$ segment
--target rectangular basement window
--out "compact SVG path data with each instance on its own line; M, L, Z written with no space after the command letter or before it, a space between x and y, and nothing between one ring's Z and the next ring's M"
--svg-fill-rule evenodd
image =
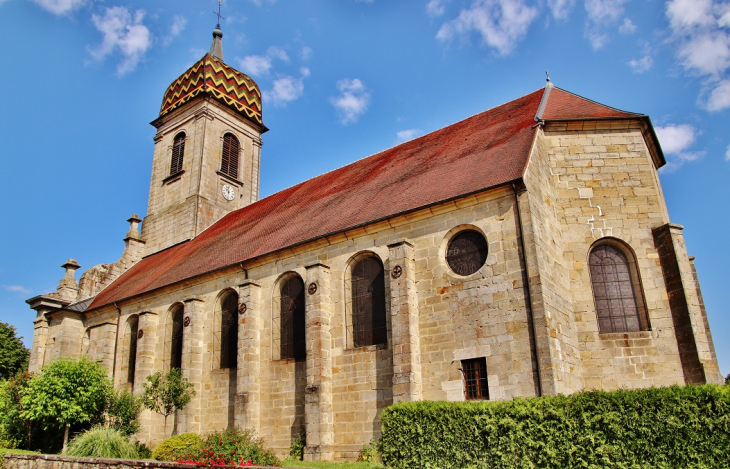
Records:
M482 357L480 358L461 360L464 383L465 400L488 400L489 396L487 378L486 358Z

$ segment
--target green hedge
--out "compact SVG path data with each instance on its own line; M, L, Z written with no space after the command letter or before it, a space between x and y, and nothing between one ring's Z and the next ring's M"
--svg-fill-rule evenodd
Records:
M426 402L400 403L385 409L381 417L382 433L380 448L385 466L395 468L710 468L730 467L730 386L705 385L605 392L586 392L568 396L556 396L498 402Z

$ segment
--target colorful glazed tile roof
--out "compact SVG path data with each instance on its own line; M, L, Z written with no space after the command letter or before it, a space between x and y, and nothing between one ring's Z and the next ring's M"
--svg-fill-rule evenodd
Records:
M536 133L535 117L546 90L542 89L449 126L291 187L227 215L192 240L144 258L97 295L89 309L95 309L269 254L352 229L509 183L523 177ZM646 116L619 111L553 87L545 105L544 117L593 119L634 117L648 120Z
M208 53L169 86L165 93L161 107L160 116L165 115L197 97L206 94L245 116L259 125L263 125L262 117L261 94L259 87L250 77L234 69Z

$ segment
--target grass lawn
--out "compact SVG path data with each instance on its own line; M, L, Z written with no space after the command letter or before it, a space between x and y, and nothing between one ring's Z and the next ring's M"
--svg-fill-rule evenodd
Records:
M383 469L384 466L379 464L364 462L311 462L288 460L284 460L282 463L282 467L294 467L320 469Z

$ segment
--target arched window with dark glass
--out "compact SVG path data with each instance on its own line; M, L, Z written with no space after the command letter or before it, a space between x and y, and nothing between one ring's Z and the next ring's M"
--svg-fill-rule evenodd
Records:
M233 369L237 368L238 344L238 294L234 292L230 292L221 299L221 339L220 367Z
M181 305L177 305L171 313L171 317L168 326L169 329L167 335L169 341L168 345L169 361L169 369L177 368L181 370L182 364L183 338L183 327L184 307Z
M170 169L170 175L174 175L182 171L183 162L186 136L183 131L175 136L172 149L172 153Z
M615 333L648 330L648 324L643 296L635 258L628 248L623 247L618 241L611 240L603 242L593 247L589 255L589 267L599 329L599 333Z
M136 367L137 344L138 336L138 325L139 323L138 316L134 316L129 319L129 332L128 355L128 367L127 382L133 384L134 382Z
M369 256L361 259L354 264L351 275L352 283L352 309L353 343L354 347L359 347L387 343L386 305L384 268L379 259Z
M293 358L300 361L306 357L305 320L305 307L304 284L302 280L299 276L292 276L282 284L280 299L281 355L281 359Z
M238 179L238 171L240 147L239 141L232 133L226 133L223 138L223 146L221 168L221 172L235 179Z

